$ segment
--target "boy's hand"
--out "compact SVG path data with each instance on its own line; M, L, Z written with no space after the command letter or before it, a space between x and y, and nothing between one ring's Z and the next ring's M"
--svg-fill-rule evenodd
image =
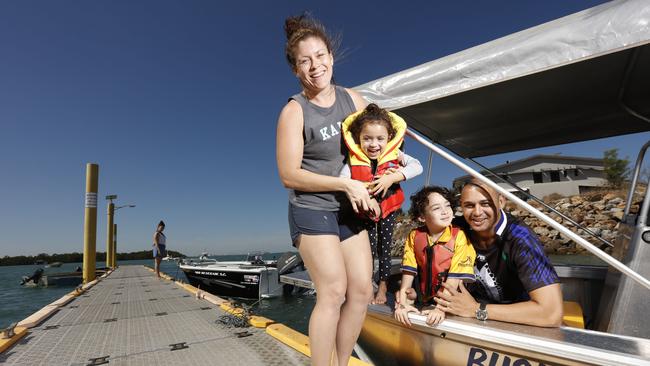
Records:
M397 320L401 323L410 327L412 325L408 316L408 313L413 312L419 314L421 313L414 307L410 305L406 304L397 304L396 302L396 309L394 315L396 320Z
M405 292L407 300L415 301L417 297L417 295L415 289L411 288L407 288Z
M445 313L442 311L436 308L433 309L428 310L424 310L423 309L422 314L427 316L426 323L429 325L436 325L441 323L445 318Z

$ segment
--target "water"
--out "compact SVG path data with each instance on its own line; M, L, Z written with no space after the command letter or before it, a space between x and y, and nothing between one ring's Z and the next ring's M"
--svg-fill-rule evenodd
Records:
M0 266L0 328L3 328L14 322L19 322L45 306L73 290L75 286L69 287L24 287L19 285L23 275L30 275L38 268L44 267L39 265L25 265L21 266ZM288 326L304 334L307 333L309 317L315 302L315 296L307 296L295 297L295 296L256 300L248 300L242 301L252 306L252 312ZM185 275L178 268L174 261L162 261L161 266L161 271L171 276L186 281ZM46 268L45 273L67 272L75 270L82 263L67 263L58 268ZM119 265L138 265L145 264L153 267L153 260L134 260L132 261L119 261ZM219 256L214 258L218 260L243 260L246 256Z

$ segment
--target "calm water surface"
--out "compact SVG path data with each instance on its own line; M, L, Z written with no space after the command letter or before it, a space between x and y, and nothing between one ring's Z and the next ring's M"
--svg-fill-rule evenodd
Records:
M0 328L3 328L14 322L18 322L39 310L46 305L58 299L73 290L75 286L69 287L27 287L19 286L23 275L29 276L38 268L44 267L39 265L26 265L22 266L0 266ZM252 311L256 314L264 316L286 325L305 334L307 333L309 316L315 303L315 296L302 296L300 297L279 297L271 299L263 299L259 301L246 300L247 304L252 305ZM162 262L161 270L169 275L186 281L184 274L178 268L175 262ZM45 268L45 273L53 273L74 271L82 263L67 263L58 268ZM153 267L153 260L137 260L135 261L120 261L119 265L130 265L145 264ZM214 258L218 260L243 260L244 256L223 256Z

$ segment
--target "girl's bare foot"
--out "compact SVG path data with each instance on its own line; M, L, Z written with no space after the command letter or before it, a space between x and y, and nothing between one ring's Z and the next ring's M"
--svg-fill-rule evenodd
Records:
M378 290L372 302L370 303L375 304L385 304L387 301L386 295L387 291L387 285L386 281L380 281L379 284Z

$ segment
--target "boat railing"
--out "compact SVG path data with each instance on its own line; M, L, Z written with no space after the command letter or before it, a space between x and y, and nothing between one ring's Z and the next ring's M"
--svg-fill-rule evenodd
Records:
M481 181L513 202L553 228L611 266L635 281L647 289L650 289L650 281L588 241L578 235L512 193L497 184L441 148L432 143L410 129L405 132L413 139L472 176ZM648 198L644 202L642 212L647 212Z

